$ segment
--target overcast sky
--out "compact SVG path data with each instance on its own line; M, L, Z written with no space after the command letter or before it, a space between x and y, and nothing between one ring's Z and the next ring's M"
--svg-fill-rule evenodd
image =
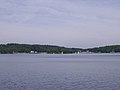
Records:
M0 43L20 43L41 44L46 44L63 46L72 47L80 47L84 48L88 47L101 46L107 45L120 44L120 0L0 0Z

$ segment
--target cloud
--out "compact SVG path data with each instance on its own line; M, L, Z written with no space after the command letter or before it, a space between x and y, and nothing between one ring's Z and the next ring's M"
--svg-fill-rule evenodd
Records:
M65 0L63 3L63 0L23 0L18 1L16 0L3 0L1 1L0 10L0 20L3 21L19 23L38 24L47 24L53 23L53 25L57 23L60 24L64 23L63 24L71 22L76 22L76 20L80 22L82 22L82 20L91 20L98 19L99 22L99 19L105 19L103 20L112 19L120 19L120 14L118 11L118 9L112 8L108 8L110 7L106 6L105 1L108 2L107 0L103 1L87 0L86 1L80 0ZM111 6L113 2L114 1L108 1L111 2L110 4ZM99 4L97 7L96 5L99 3ZM115 5L117 4L116 2ZM109 3L107 4L109 5Z
M0 38L1 42L10 42L8 41L15 42L41 43L46 44L56 44L70 46L85 47L89 46L93 46L103 44L111 44L120 43L119 41L120 35L119 37L120 30L119 32L120 26L120 11L119 13L120 7L120 1L118 0L66 0L0 0Z

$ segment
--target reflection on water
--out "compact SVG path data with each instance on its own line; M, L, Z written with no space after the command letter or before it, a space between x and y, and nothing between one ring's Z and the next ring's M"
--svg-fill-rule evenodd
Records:
M88 55L84 54L80 55L36 55L28 55L19 54L15 55L0 55L0 90L120 90L120 55L118 54L101 54L103 55L95 54Z

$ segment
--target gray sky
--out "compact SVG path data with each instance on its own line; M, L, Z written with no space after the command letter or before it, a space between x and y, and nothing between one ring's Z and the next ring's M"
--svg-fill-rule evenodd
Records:
M71 47L82 47L82 48L98 46L116 44L120 44L120 0L0 0L0 43L11 43L9 42L17 43L21 43L40 44L44 44L57 45Z

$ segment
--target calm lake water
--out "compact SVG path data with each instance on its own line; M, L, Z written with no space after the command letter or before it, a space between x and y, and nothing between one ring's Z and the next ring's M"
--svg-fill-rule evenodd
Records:
M36 55L28 54L13 54L11 55L0 55L0 90L120 90L120 54L89 54L71 55L40 55L34 54Z

